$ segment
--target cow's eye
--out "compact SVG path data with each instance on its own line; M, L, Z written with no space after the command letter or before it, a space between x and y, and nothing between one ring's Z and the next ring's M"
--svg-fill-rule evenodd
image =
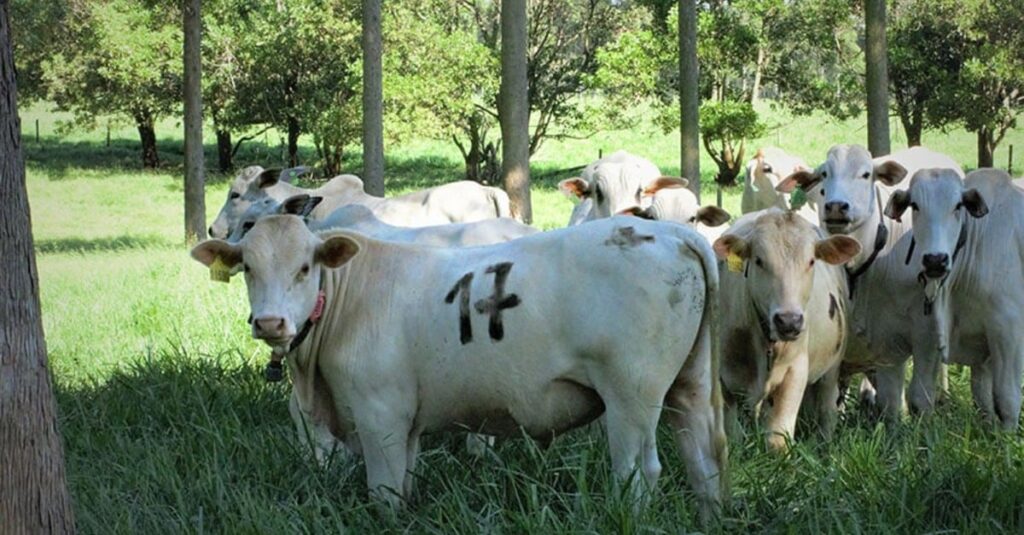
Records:
M959 203L955 206L953 211L954 213L958 213L961 208L963 207L963 202Z
M761 258L759 257L755 257L755 264L759 267L763 267L763 262Z
M827 178L827 171L822 171L821 174L822 179Z
M635 196L636 200L639 202L642 196L642 188L638 188L636 191Z
M243 270L245 273L249 273L250 271L250 266L246 263L244 264L243 265Z
M301 276L305 276L309 274L310 268L309 264L305 264L301 267L300 272Z
M689 224L690 223L695 223L696 221L696 216L693 216L688 219Z
M604 202L604 195L601 189L599 188L595 188L595 191L596 199L599 204Z
M772 173L772 169L773 170L771 166L766 164L762 168L763 173Z
M809 267L813 267L814 266L816 261L815 258L812 257L809 262Z
M229 196L229 200L232 200L240 198L241 194L237 192L230 192Z
M871 175L871 173L870 172L866 172L861 175L861 178L865 179L869 179Z
M917 203L911 202L909 206L915 212L919 210L918 205L915 204Z

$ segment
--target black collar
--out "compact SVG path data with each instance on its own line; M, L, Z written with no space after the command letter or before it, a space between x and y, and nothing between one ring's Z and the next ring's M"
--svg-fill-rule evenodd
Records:
M877 186L872 185L872 189L876 201L879 219L872 251L870 255L866 261L856 269L852 271L848 268L846 268L849 296L852 300L857 281L869 270L888 241L889 231L884 222L884 215L882 211L880 196L877 191Z

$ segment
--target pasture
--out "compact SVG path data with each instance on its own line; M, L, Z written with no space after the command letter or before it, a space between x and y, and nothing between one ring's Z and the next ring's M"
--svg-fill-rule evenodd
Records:
M545 450L526 440L501 441L486 459L469 457L459 436L429 437L417 471L416 501L399 514L386 514L368 504L361 462L336 458L321 470L298 445L287 409L288 383L267 384L261 376L269 351L250 338L244 284L238 279L227 285L213 283L181 242L182 195L180 126L168 121L157 128L164 167L156 172L137 172L137 143L132 129L114 130L109 147L102 131L52 135L56 115L40 107L23 113L28 182L39 267L44 324L55 383L70 484L78 525L84 533L221 533L430 532L437 533L684 532L699 529L682 466L666 435L661 442L664 472L651 507L638 513L613 492L606 443L597 425L562 436ZM730 441L731 497L714 532L849 533L1024 533L1024 444L1019 433L995 434L980 422L970 400L968 371L951 369L951 395L933 415L889 426L860 417L849 404L833 441L825 444L805 431L787 456L769 455L756 431L748 427L746 439ZM586 140L546 143L532 161L535 224L544 230L565 225L572 206L554 186L599 153L623 148L654 160L666 174L677 174L679 136L643 127L629 131L604 132ZM815 165L834 142L864 142L863 119L837 123L820 116L796 118L765 108L770 133L750 146L777 145ZM388 148L388 189L393 193L461 178L461 160L451 144L422 140ZM925 133L924 144L973 168L975 137L956 130ZM242 149L237 165L280 163L280 149L273 134ZM208 223L222 205L229 177L210 174L207 189ZM997 165L1005 166L1008 145L1024 146L1024 129L1011 132L996 154ZM724 192L724 208L738 215L739 188ZM345 170L359 174L359 154L350 152ZM39 117L44 134L39 145L34 140L34 123ZM713 165L706 157L701 166L709 183ZM714 202L714 190L705 186L704 202ZM207 146L207 163L214 161L213 146ZM897 133L893 147L904 145Z

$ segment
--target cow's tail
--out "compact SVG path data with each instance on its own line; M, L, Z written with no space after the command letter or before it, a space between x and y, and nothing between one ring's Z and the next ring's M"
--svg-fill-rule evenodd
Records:
M720 331L720 282L717 259L708 242L694 233L688 244L691 250L699 256L704 274L706 293L703 314L698 335L698 343L707 343L710 349L711 400L714 415L713 442L714 452L720 469L719 480L723 499L729 497L728 460L728 448L725 430L724 403L720 374L722 357Z
M487 186L486 189L495 209L496 217L512 217L510 205L510 199L505 191L496 187Z

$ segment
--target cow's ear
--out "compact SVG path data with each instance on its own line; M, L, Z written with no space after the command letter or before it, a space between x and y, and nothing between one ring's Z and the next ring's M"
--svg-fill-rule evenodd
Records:
M838 235L818 241L815 245L815 257L833 265L839 265L844 264L849 261L861 252L862 248L859 242L855 239L851 237L842 235Z
M875 178L879 181L888 186L892 186L902 181L907 176L907 169L895 161L890 160L882 163L875 166L874 170Z
M723 260L727 259L730 255L734 254L742 258L749 258L749 246L746 241L739 237L734 235L725 235L720 237L714 242L713 247L717 257Z
M292 183L294 179L310 171L309 168L305 166L297 166L290 168L280 170L278 179L283 182Z
M709 227L716 227L726 223L731 219L730 213L716 206L712 206L701 207L698 211L697 220Z
M300 194L287 198L278 209L279 213L296 215L302 217L307 217L322 201L324 197L316 196L311 196L307 194Z
M256 165L254 166L250 166L242 169L237 177L247 183L254 181L265 169L260 166Z
M217 239L210 239L197 244L191 251L191 257L208 267L209 267L218 259L229 268L233 268L242 262L242 254L241 247L223 240Z
M783 193L792 193L798 186L802 188L806 191L812 187L820 180L820 176L817 172L806 169L800 169L789 175L779 182L779 184L775 187L776 191Z
M336 268L342 266L354 257L359 251L360 247L358 243L350 237L342 235L336 235L328 238L315 248L315 260L320 263L330 268Z
M891 196L883 213L888 217L897 221L901 221L901 218L905 211L911 204L911 195L909 191L903 190L896 190Z
M962 202L964 206L973 217L978 218L985 216L989 211L987 204L980 193L974 188L966 189L962 194Z
M575 177L573 178L565 179L559 182L558 189L567 196L573 198L584 199L590 195L590 185L586 180L580 177Z
M641 208L637 206L634 206L623 210L618 213L621 215L629 215L649 220L654 220L656 219L650 209L651 208Z
M278 183L280 181L281 169L268 169L260 173L256 179L256 184L259 189L263 189L271 187Z
M663 176L656 179L644 188L643 193L644 196L652 196L662 189L686 188L689 183L687 179L679 177L671 177Z

